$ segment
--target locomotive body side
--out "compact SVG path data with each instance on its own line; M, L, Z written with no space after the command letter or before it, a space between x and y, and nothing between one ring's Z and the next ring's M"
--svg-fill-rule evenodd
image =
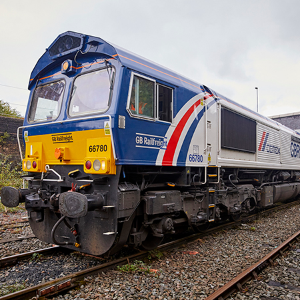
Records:
M108 43L99 38L71 32L63 33L50 45L33 70L29 84L31 94L22 131L25 148L25 155L22 161L29 188L17 190L11 187L4 187L1 192L2 203L10 207L17 206L21 202L25 202L31 228L38 239L96 255L117 253L124 244L152 249L160 244L165 236L191 228L202 231L210 223L239 218L242 213L248 213L260 207L267 207L278 201L293 198L300 193L300 165L299 158L300 140L295 132L232 101L205 86L196 83L154 63Z
M235 146L229 147L225 145L225 147L220 146L219 150L220 154L218 162L221 167L243 167L279 170L294 170L296 171L300 169L300 161L297 159L299 151L299 134L296 132L276 122L246 108L230 100L222 98L224 96L220 96L220 104L222 108L249 120L251 126L251 120L253 125L251 135L256 137L251 140L252 145L252 150L238 149L239 146L233 147ZM249 129L245 126L240 131L240 139L249 140ZM220 135L222 138L222 127L220 130ZM231 133L235 133L234 128ZM248 123L244 125L249 125L249 121Z

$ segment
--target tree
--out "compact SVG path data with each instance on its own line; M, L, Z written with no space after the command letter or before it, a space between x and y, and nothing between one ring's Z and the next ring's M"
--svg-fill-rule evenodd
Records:
M10 107L9 103L5 102L2 100L0 100L0 116L9 117L20 118L21 116L21 115L17 110Z

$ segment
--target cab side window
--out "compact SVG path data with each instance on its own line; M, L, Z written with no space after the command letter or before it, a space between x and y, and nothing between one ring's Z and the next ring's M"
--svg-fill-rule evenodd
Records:
M152 118L154 118L154 106L155 108L154 101L155 97L154 96L155 86L155 82L146 79L135 75L133 79L131 94L130 100L130 104L129 108L132 114L144 116Z
M161 85L157 85L158 105L158 119L164 121L168 122L172 122L172 89Z

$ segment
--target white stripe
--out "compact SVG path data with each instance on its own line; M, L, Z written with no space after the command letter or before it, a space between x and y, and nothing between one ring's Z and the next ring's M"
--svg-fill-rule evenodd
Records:
M172 165L175 166L177 165L178 157L183 144L185 138L187 133L191 126L193 122L196 118L197 117L199 112L205 107L201 105L200 105L194 110L195 112L196 113L192 113L190 117L186 123L181 135L178 141L176 149L174 155ZM194 135L196 131L196 129L193 134ZM198 125L196 128L197 129Z
M173 120L173 124L169 127L165 136L167 137L168 143L172 135L178 124L190 107L194 105L196 101L203 98L207 93L202 92L192 98L187 102L184 105L177 114ZM162 165L162 162L165 151L165 149L160 149L159 153L158 153L156 161L156 165ZM183 135L183 139L180 145L180 149L181 149L182 143L188 129L185 130L185 127L184 129L181 136L179 140L181 140L181 139ZM176 159L175 164L174 163L174 159L172 164L175 165L177 164L178 153ZM178 143L175 152L176 155L176 151L179 153L177 149L178 147Z

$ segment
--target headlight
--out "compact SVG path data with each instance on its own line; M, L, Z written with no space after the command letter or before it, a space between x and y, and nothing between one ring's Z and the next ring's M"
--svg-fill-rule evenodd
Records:
M97 158L93 163L93 167L95 171L99 171L101 166L100 162Z
M103 160L101 162L101 169L104 170L106 169L106 162L107 161Z
M28 160L26 163L26 168L29 170L31 167L31 161Z

